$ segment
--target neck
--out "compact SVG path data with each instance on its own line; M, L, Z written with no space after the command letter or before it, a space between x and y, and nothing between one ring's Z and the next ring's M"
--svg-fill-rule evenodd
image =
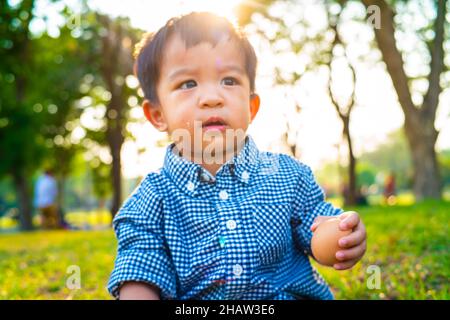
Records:
M234 146L234 150L230 151L224 151L222 157L213 157L215 161L205 161L203 154L197 154L193 152L190 153L190 157L185 155L184 152L180 151L179 154L182 157L188 160L198 164L208 171L211 175L215 177L218 170L226 163L230 160L241 151L245 143L245 138L240 145L236 144Z
M218 164L212 163L214 164L208 164L200 163L201 166L210 173L211 173L211 175L215 177L217 172L223 164Z

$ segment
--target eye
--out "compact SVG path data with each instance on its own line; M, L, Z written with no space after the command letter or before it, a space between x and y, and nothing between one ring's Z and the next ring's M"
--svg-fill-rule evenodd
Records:
M221 82L223 84L227 86L232 86L237 85L239 84L238 80L232 77L228 77L224 78Z
M179 89L183 89L184 90L192 88L196 86L197 85L195 81L193 80L188 80L186 81L185 81L178 86Z

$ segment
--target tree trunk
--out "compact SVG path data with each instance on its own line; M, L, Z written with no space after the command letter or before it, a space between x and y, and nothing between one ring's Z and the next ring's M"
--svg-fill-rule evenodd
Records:
M120 127L119 129L115 128L110 132L109 143L110 149L112 156L112 175L113 191L113 195L111 209L112 216L114 217L120 207L122 199L121 198L122 193L121 172L121 158L120 153L123 142L123 138Z
M123 127L125 120L126 96L125 90L126 86L125 82L119 83L116 81L117 77L125 77L132 72L132 57L131 52L126 51L122 43L127 36L124 29L119 25L114 25L107 16L97 15L102 25L108 30L108 34L102 37L102 54L103 58L101 68L102 76L107 88L111 94L111 99L107 107L107 141L112 157L112 167L111 178L113 186L113 195L111 209L111 213L113 218L119 209L122 201L121 164L121 149L124 142Z
M112 95L111 101L108 105L107 126L107 140L112 158L112 165L111 180L113 187L113 195L111 209L111 213L113 218L119 209L122 201L121 161L121 150L124 140L124 136L122 132L123 128L124 116L123 117L125 106L124 95L123 88L115 84L112 80L115 73L111 71L109 73L105 73L109 89Z
M57 202L57 210L59 218L59 222L61 226L65 220L63 207L64 209L64 193L65 189L66 175L64 174L60 176L60 177L57 181L58 187Z
M345 198L345 205L356 205L357 192L356 179L356 159L353 152L352 140L351 138L349 124L349 116L343 120L344 128L344 136L346 140L348 149L348 157L349 161L348 170L349 185L348 189L348 193Z
M414 171L414 184L413 188L415 196L418 201L428 198L440 199L442 190L439 169L436 159L435 144L439 133L433 127L441 89L439 81L443 68L443 48L444 28L446 9L446 0L440 0L436 2L437 10L437 15L434 25L435 38L430 51L431 58L430 71L428 78L429 87L421 107L416 107L413 102L408 84L409 80L404 69L402 56L396 45L394 21L394 12L384 0L361 0L366 7L376 5L380 10L380 28L374 28L376 40L396 92L405 117L404 129L409 145L413 161Z
M433 131L422 129L427 125L419 126L406 127L405 130L407 138L411 151L414 170L413 184L414 192L417 201L421 201L427 198L440 198L442 188L440 174L435 149L435 145L437 137L437 133L432 126ZM420 123L420 118L416 120Z
M32 220L32 210L30 194L27 183L27 181L23 174L18 171L13 173L13 179L15 187L18 200L19 209L20 225L22 230L28 231L33 229Z
M344 187L343 193L345 206L356 205L357 194L356 169L356 160L353 151L352 138L350 132L350 119L353 108L355 105L356 77L356 72L347 54L347 46L342 40L338 29L338 25L342 11L341 10L333 20L328 12L328 19L330 27L334 33L334 38L329 53L330 58L327 63L329 71L328 84L328 91L330 99L343 124L343 135L346 141L348 149L348 188ZM332 88L332 72L333 50L338 45L342 45L344 48L344 56L347 62L349 70L351 71L352 79L352 92L346 105L341 105L335 97Z

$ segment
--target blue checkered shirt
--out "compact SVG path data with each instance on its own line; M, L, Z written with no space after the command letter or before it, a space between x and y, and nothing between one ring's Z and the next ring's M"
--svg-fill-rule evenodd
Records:
M125 202L112 222L118 241L118 248L115 266L108 283L108 291L118 299L120 285L127 281L145 282L159 287L161 299L253 299L288 300L308 298L313 299L333 299L333 295L325 281L310 264L312 233L309 228L317 215L333 216L343 212L324 201L324 193L315 181L310 168L289 155L259 151L251 136L247 135L244 146L237 155L220 167L215 177L199 165L184 158L174 152L174 143L167 147L163 167L157 172L150 172Z

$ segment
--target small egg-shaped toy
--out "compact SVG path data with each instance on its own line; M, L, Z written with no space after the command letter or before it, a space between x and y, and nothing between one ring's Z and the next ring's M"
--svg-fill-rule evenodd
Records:
M336 259L336 253L342 249L338 244L339 239L350 234L352 230L341 231L339 228L339 223L342 221L338 218L333 218L324 221L319 224L313 234L311 241L311 249L314 257L320 264L328 266L332 266L340 261Z

